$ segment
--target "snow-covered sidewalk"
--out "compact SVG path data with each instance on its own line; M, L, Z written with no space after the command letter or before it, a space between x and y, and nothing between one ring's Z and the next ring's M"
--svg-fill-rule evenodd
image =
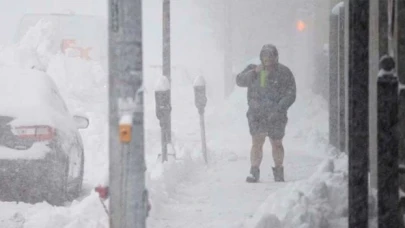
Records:
M178 187L169 204L165 205L165 212L152 218L150 223L150 227L176 227L180 228L193 227L232 227L237 225L246 219L254 215L257 209L266 199L268 195L296 180L307 178L316 168L321 159L312 157L298 156L302 160L302 165L294 165L291 161L296 160L297 152L287 157L286 174L287 183L275 183L270 175L270 165L264 166L262 170L263 176L261 183L255 184L249 184L244 182L247 174L249 163L247 157L242 157L237 160L232 155L230 160L223 159L205 169L201 169L194 177L183 183ZM264 164L271 164L270 158L264 160Z

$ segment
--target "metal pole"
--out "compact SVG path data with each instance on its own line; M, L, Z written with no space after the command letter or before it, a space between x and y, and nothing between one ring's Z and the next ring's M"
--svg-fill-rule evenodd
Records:
M147 204L144 173L146 168L144 158L144 136L143 113L143 93L141 89L143 79L142 58L142 0L109 0L109 123L109 134L110 184L110 228L146 228Z
M167 138L168 132L169 116L171 111L170 100L171 91L170 86L169 80L165 76L161 76L158 80L157 87L155 91L155 95L156 115L159 120L161 128L161 136L162 154L161 152L162 159L162 163L168 161L168 149L167 147L168 143Z
M163 120L160 125L161 125L161 144L162 148L161 149L162 163L168 161L168 157L167 136L167 125L161 124L165 121Z
M332 13L330 16L330 23L329 46L329 140L331 145L338 147L338 17Z
M396 16L396 55L396 63L405 63L405 1L400 1L396 0L396 7L397 11ZM405 91L402 87L399 94L398 121L398 129L399 145L398 158L400 166L405 166ZM401 85L405 84L405 64L397 64L397 73L398 79ZM399 186L401 191L405 193L405 173L399 172ZM405 197L401 197L400 204L400 211L399 216L402 217L405 213ZM401 228L405 227L403 218L401 222Z
M378 228L399 228L398 205L399 198L398 189L398 141L396 129L398 121L398 80L394 73L395 62L392 57L384 56L381 61L381 74L379 75L377 88L378 94Z
M369 12L370 6L369 0L350 0L347 5L349 13L349 24L347 32L349 37L348 74L348 142L349 168L349 228L368 227L368 176L369 154L369 110L368 106L369 98L369 70L368 66L369 60Z
M338 102L339 108L339 148L341 152L346 152L346 118L345 113L346 115L346 98L345 94L346 90L345 80L345 42L344 38L345 36L344 29L345 31L345 11L344 7L340 7L339 12L338 26L339 30L338 35L338 78L339 84L338 82L339 104Z
M205 124L205 119L204 114L200 114L200 122L201 132L202 146L202 150L204 158L206 165L208 162L207 152L206 141Z
M167 77L168 78L170 83L171 83L171 27L170 0L163 0L163 75ZM169 113L168 119L167 132L165 140L166 143L170 143L172 142L171 137L171 113ZM172 107L171 106L171 95L170 97L168 106Z

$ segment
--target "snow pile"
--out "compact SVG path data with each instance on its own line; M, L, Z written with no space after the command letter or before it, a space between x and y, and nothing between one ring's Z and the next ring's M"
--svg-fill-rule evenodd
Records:
M0 57L0 62L2 65L17 66L22 68L26 68L30 69L34 68L39 70L46 71L49 61L52 57L55 52L55 44L51 42L53 42L55 34L54 32L55 30L52 23L44 20L40 20L35 26L30 28L22 39L19 43L12 46L7 47L2 50Z
M165 91L170 90L170 83L167 77L163 75L162 76L161 75L157 81L155 88L156 91Z
M326 160L319 166L317 171L307 180L292 183L270 195L259 209L253 218L247 221L240 227L253 228L311 228L334 227L338 228L347 227L348 211L348 188L347 155L342 155L336 158L331 158ZM374 193L369 196L370 215L374 217L377 212L376 203L376 195ZM272 226L267 225L272 224Z
M28 126L34 124L48 125L54 127L57 125L59 129L71 130L74 122L69 120L66 115L64 105L59 102L59 94L53 89L57 87L47 75L40 71L35 70L21 69L16 67L0 66L0 77L2 89L0 91L0 112L4 115L15 117L18 117L10 123L15 126ZM18 102L15 102L17 98Z
M30 204L5 202L1 203L1 209L6 208L6 210L2 210L2 213L0 221L0 227L15 228L31 228L35 227L48 228L58 227L59 228L108 228L108 217L98 197L97 193L93 191L90 195L81 201L74 201L70 207L54 207L46 203L39 203L34 205Z
M173 157L169 157L169 161L163 165L160 161L157 161L155 165L150 164L150 171L146 173L147 184L150 195L150 201L152 206L152 210L150 214L151 219L159 218L159 215L162 209L163 210L162 206L166 204L171 202L171 200L176 193L176 190L179 184L186 181L189 181L192 176L201 168L203 163L191 157L192 151L189 149L184 148L178 156L180 157L179 160L174 160Z
M92 192L90 196L79 202L75 201L70 207L57 207L59 208L50 207L46 204L42 204L43 206L43 210L41 213L35 212L27 217L29 218L24 225L24 228L33 227L39 227L48 228L55 227L72 228L85 227L104 228L108 228L108 217L102 206L97 193Z

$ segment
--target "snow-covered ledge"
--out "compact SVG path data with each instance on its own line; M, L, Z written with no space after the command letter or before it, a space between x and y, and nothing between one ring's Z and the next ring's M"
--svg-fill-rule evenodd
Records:
M155 86L155 91L166 91L170 90L170 83L167 77L163 75L160 75L158 79Z
M331 13L332 11L332 14L336 15L340 14L339 13L340 8L344 7L344 3L343 1L337 4L333 7Z

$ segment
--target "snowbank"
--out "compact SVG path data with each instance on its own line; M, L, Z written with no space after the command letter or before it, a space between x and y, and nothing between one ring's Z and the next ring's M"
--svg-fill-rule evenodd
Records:
M16 118L9 123L13 126L28 126L38 124L43 125L47 125L52 127L56 127L60 130L68 131L75 130L74 121L66 115L64 104L60 102L58 93L52 89L56 88L56 86L52 80L43 72L33 69L23 69L13 66L15 67L0 66L0 78L1 82L0 99L0 112L4 115L14 117Z
M108 228L108 217L100 201L97 193L93 191L90 195L81 201L74 201L70 207L54 207L46 203L39 203L34 205L22 203L1 203L2 218L0 221L0 227L15 228L32 228L36 227L47 228L52 228L56 227L61 228Z
M348 187L347 156L342 154L338 157L327 159L319 166L317 171L307 180L292 183L270 195L258 210L254 217L244 222L239 228L298 228L314 228L329 227L340 228L347 227L348 211ZM374 217L377 213L376 202L376 196L374 192L369 198L370 212L372 218L372 224L374 224Z
M20 42L17 44L3 48L0 55L0 64L2 65L17 66L26 69L30 69L35 68L44 71L46 71L49 61L56 52L54 41L55 29L52 23L44 20L40 20L35 26L30 28Z

